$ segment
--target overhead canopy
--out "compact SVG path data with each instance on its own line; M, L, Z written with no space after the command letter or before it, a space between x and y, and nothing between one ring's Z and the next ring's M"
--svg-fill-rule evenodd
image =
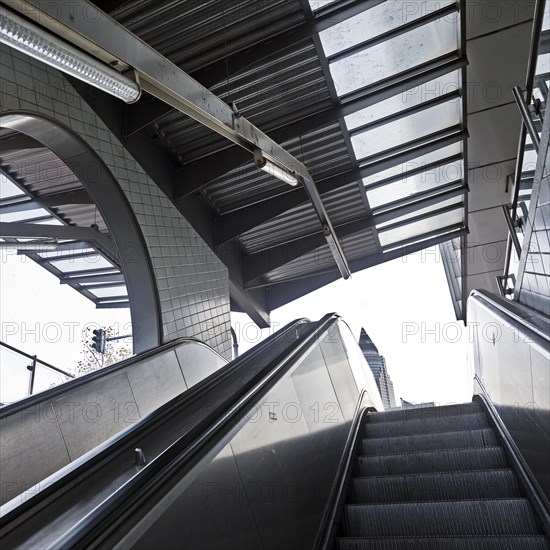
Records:
M339 0L309 3L304 0L255 1L193 0L182 2L142 0L115 3L97 1L114 19L198 81L304 164L311 174L351 270L357 271L466 234L467 209L465 95L465 26L461 7L456 1ZM249 151L239 147L164 102L145 93L135 105L126 105L74 80L74 84L103 119L229 267L234 308L244 310L262 325L268 312L341 276L317 215L303 186L292 187L257 168Z

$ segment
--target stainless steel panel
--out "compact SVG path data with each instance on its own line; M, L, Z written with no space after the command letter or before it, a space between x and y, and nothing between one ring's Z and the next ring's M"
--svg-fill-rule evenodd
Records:
M147 550L154 548L179 549L183 546L188 550L240 550L246 548L262 548L249 505L249 499L254 500L259 491L256 486L245 487L242 481L230 446L226 445L223 449L208 466L139 540L132 548Z
M145 415L188 388L179 365L183 364L192 385L226 364L223 358L206 345L192 341L187 341L171 351L136 361L112 374L102 373L106 378L88 382L76 388L69 383L63 390L62 397L43 396L41 404L28 407L22 400L19 411L11 416L5 416L0 422L1 443L0 448L0 459L2 479L13 480L24 490L58 470L66 464L67 448L72 460L137 421ZM40 425L50 423L43 429L35 429L30 423L33 418L40 418ZM57 423L56 414L63 427L63 436ZM10 484L9 489L11 495L14 490ZM55 419L55 431L53 425L51 418Z
M291 378L285 378L273 389L258 406L255 412L246 425L230 443L245 487L259 487L262 496L250 504L254 518L259 530L263 548L268 549L293 548L300 549L310 547L315 535L315 526L311 516L316 512L315 483L316 472L312 469L313 448L310 441L308 428L304 419L289 421L289 404L300 403Z
M550 352L546 343L533 333L528 333L520 323L510 321L510 318L478 299L471 298L468 302L468 314L470 330L473 337L471 357L474 362L476 374L480 377L503 421L543 491L550 499L550 473L548 467L550 460ZM511 302L515 311L529 321L537 313L515 302Z
M23 408L17 413L2 423L2 429L0 433L0 447L2 451L0 465L1 492L0 503L3 504L36 484L46 477L53 471L57 470L68 464L70 460L62 438L55 412L50 403L42 406L36 406L27 409Z
M196 384L223 366L225 362L222 358L213 353L208 347L199 345L185 345L176 349L176 353L185 382L189 388Z
M184 379L174 349L157 355L127 371L127 375L130 385L140 416L143 417L171 399L186 390L187 386Z
M353 417L359 393L358 386L355 379L346 353L341 341L341 336L335 324L332 331L324 337L320 344L320 349L324 358L332 383L336 393L341 410L345 420L350 421Z
M71 460L74 460L117 433L140 419L139 413L130 386L126 373L122 372L100 379L89 387L87 386L55 401L53 405L59 412L59 425Z

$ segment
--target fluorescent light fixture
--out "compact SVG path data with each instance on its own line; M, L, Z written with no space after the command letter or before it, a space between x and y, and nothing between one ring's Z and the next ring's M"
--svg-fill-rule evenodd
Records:
M298 185L298 179L292 174L288 171L284 169L264 158L261 150L256 149L254 153L254 157L256 166L261 169L280 180L289 185L294 186Z
M5 44L38 60L104 91L128 103L132 103L138 100L141 93L140 87L133 79L128 78L109 66L84 53L37 26L2 7L0 11L0 42Z

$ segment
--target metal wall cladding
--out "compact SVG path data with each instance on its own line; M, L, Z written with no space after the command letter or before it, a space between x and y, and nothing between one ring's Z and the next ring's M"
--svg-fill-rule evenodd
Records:
M297 0L201 0L171 1L143 0L134 2L129 2L111 14L118 21L168 58L189 72L208 63L223 57L228 53L238 51L266 37L287 29L305 20L301 2Z
M477 291L468 301L468 323L474 328L470 352L472 365L516 444L546 496L550 499L550 477L548 467L550 459L550 357L548 341L529 329L529 323L536 326L548 336L548 319L516 302L510 302L511 316L505 314L505 305L501 310L484 300L485 296L502 304L503 300L485 291ZM515 319L523 319L526 325Z

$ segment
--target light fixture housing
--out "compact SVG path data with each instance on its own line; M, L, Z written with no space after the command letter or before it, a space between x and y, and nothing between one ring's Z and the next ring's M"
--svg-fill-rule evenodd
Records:
M133 103L139 99L141 92L139 84L105 64L64 42L55 36L8 10L3 5L0 9L0 41L15 49L112 95L128 103Z
M289 185L294 186L298 186L298 181L297 177L288 171L284 169L264 158L261 150L256 149L254 153L254 158L256 166L261 169L280 180Z

